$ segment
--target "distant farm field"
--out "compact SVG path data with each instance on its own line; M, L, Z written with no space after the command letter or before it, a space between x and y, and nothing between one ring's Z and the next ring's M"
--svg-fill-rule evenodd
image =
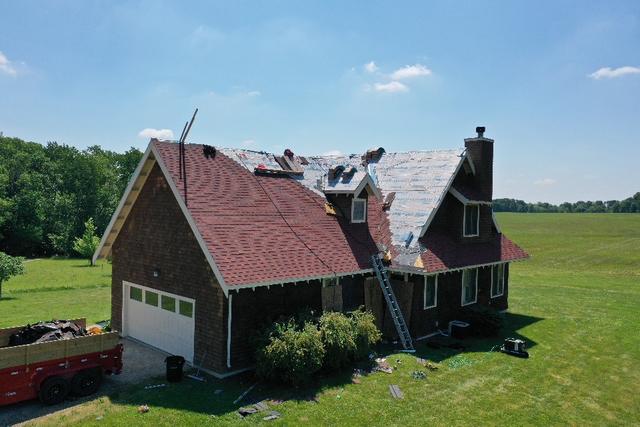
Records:
M469 341L465 352L458 353L449 349L434 349L421 344L418 349L420 356L438 362L440 368L422 380L412 379L411 372L420 368L411 354L391 354L387 358L399 367L393 374L378 373L362 377L360 384L352 384L350 371L325 379L307 389L276 390L262 384L252 392L254 398L289 396L295 398L273 408L283 415L273 425L639 425L640 419L640 217L636 214L503 214L497 215L502 231L533 255L530 261L512 264L510 283L510 308L503 336L520 336L529 343L531 358L524 360L489 351L500 339ZM66 410L64 415L40 420L37 424L114 425L149 423L157 425L262 423L262 414L240 419L232 402L250 383L232 380L201 383L190 381L151 391L143 389L145 384ZM74 267L82 261L33 261L26 276L10 281L6 287L9 300L0 301L0 322L5 325L50 317L55 313L60 317L88 316L93 321L108 315L108 266L95 268ZM78 269L86 271L87 276L48 281L40 266L53 277L65 277ZM393 400L387 387L396 383L405 394L404 400ZM151 411L140 416L135 409L141 404L149 404ZM317 402L304 399L315 394ZM216 389L224 390L220 395L213 394Z

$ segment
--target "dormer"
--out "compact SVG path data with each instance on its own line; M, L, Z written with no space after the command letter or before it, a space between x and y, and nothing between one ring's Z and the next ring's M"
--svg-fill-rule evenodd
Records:
M347 218L352 223L365 223L367 220L367 203L368 197L372 195L380 200L383 196L377 187L372 177L365 168L352 165L338 165L331 168L324 178L322 189L328 201L334 208L337 215Z

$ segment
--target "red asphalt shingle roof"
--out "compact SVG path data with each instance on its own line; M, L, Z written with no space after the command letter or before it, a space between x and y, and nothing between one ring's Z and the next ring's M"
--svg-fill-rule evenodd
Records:
M456 269L468 266L481 265L499 262L515 261L528 258L528 254L504 235L500 234L488 242L469 243L464 245L457 244L454 240L443 234L432 233L421 240L428 248L421 256L424 268L428 272L436 272Z
M377 201L371 200L368 224L351 224L343 219L326 214L324 208L325 200L293 180L286 177L262 176L253 174L231 159L219 152L211 160L203 156L201 145L186 144L185 154L187 169L187 194L188 208L227 286L267 283L278 283L296 279L354 272L370 268L369 256L377 252L374 236L384 239L383 235L385 216ZM154 141L155 146L184 200L184 187L179 172L179 152L177 144Z
M227 286L254 285L285 282L317 277L353 273L371 268L370 256L378 252L376 241L385 244L395 255L387 213L382 209L382 201L369 196L368 221L363 224L352 224L344 219L326 214L324 198L292 179L285 177L255 175L245 167L218 151L214 159L203 156L202 145L185 144L187 172L187 206L194 221ZM432 235L422 242L427 245L427 251L421 255L426 271L433 272L473 265L526 258L528 254L502 235L494 242L461 246L445 236ZM179 144L152 140L155 147L184 201L184 187L179 171Z

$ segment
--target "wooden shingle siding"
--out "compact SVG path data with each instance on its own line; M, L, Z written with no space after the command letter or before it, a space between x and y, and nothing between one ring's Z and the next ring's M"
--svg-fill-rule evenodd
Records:
M206 352L204 367L217 372L223 372L226 368L226 325L224 321L227 301L210 268L159 167L155 164L113 246L112 301L112 324L115 329L122 330L122 282L124 281L195 299L195 340L194 357L197 364ZM159 277L153 278L153 269L159 269Z

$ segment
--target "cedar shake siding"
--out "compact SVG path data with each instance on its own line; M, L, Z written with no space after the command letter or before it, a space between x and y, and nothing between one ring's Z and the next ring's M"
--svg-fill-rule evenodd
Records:
M229 292L232 299L231 367L229 370L234 371L249 367L255 364L254 358L255 348L253 341L256 334L260 329L283 317L291 316L306 308L310 309L317 313L321 312L322 305L321 293L322 285L320 280L307 282L300 282L296 284L276 285L268 287L258 287L254 289L242 289L237 292Z
M207 356L203 367L219 373L226 369L226 319L227 301L202 252L157 163L152 169L113 246L112 257L113 262L112 283L112 324L115 329L122 330L122 286L125 281L195 299L195 320L194 357L197 365L205 352ZM160 270L159 277L153 278L153 272L156 268Z

